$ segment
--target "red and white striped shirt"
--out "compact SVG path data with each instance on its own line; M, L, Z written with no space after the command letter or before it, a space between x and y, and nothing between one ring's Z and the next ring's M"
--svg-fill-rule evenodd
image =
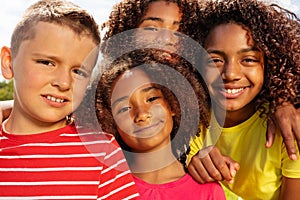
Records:
M104 133L87 132L76 128L73 124L61 129L54 131L31 135L17 135L5 133L2 129L0 137L0 200L4 200L12 199L16 200L53 199L70 199L74 200L78 199L82 200L95 199L135 199L138 195L134 181L121 149L112 135Z

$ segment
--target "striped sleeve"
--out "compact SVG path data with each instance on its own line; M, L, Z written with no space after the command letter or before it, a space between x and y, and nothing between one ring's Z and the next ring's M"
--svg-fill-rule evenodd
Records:
M139 195L134 181L131 173L128 166L124 155L121 149L116 141L113 136L108 139L111 141L110 145L105 148L107 154L104 158L104 164L103 169L101 172L101 183L99 187L99 199L136 199Z
M16 135L4 133L0 134L0 200L22 200L49 199L62 200L66 199L79 200L112 199L133 199L138 195L130 172L123 154L120 148L111 135L103 133L83 132L78 133L78 130L73 126L68 126L59 130L33 135Z

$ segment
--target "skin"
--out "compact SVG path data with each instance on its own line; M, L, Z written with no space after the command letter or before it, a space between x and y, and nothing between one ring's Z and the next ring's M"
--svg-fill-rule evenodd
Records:
M176 44L176 35L172 34L164 29L170 29L173 31L177 31L179 27L178 22L182 21L181 20L181 14L180 10L176 4L172 3L167 3L163 1L157 1L149 4L149 8L138 27L145 29L136 35L139 36L143 36L144 40L146 38L151 38L151 41L156 41L159 39L165 38L166 42L155 42L156 48L158 44L169 44L167 45L161 45L161 48L171 51L177 51L173 49ZM276 128L280 128L290 159L294 160L298 159L296 146L293 140L297 140L298 148L300 150L300 123L296 123L300 121L300 108L295 109L293 105L287 103L285 104L277 110L273 119L268 122L268 128L266 136L267 140L266 143L266 147L269 148L272 146L274 140ZM1 109L0 118L0 122L7 118L11 112L12 102L10 102L8 106L6 102L0 101L0 111ZM144 37L143 34L147 34L149 36ZM152 20L143 20L147 18L146 17ZM163 29L164 31L158 31L158 27L159 30ZM173 18L168 16L172 14ZM173 43L168 42L166 41L173 41ZM175 14L172 13L176 10ZM153 17L152 19L148 17ZM151 27L151 29L146 29ZM146 45L142 43L141 45ZM167 39L172 38L174 39Z
M264 61L262 51L256 48L252 38L242 26L235 24L229 23L216 26L209 34L206 41L205 48L211 57L206 59L207 63L205 77L208 82L208 86L210 93L217 105L214 112L217 113L222 109L226 109L226 117L224 127L231 127L241 123L248 119L255 112L253 99L259 92L262 87L264 78ZM230 167L228 167L228 157L224 157L216 147L209 147L209 154L201 158L195 155L189 167L190 174L200 173L195 178L199 178L202 182L206 182L206 178L213 180L216 177L222 177L222 172L230 173ZM281 195L281 199L295 199L300 185L300 179L292 179L283 177ZM220 80L219 75L210 73L211 68L213 68L212 64L215 64L222 76ZM225 93L220 84L221 80L224 82ZM220 96L226 97L226 103L221 99L220 101ZM221 165L222 169L218 169ZM223 157L223 162L221 161Z
M171 141L170 134L173 128L173 121L172 116L176 115L171 110L167 101L164 97L161 90L153 85L146 74L142 71L138 69L134 69L126 72L117 79L112 91L112 111L118 131L123 140L132 150L133 162L128 162L135 175L147 182L156 184L165 183L176 180L185 175L185 172L181 164L174 156L171 149ZM161 167L153 168L156 170L134 172L139 168L144 169L145 165L154 166L158 161L158 167L167 160L171 161L168 165L164 165Z
M276 128L280 128L282 136L289 156L291 160L297 160L298 158L298 152L300 148L300 122L299 124L300 118L300 108L297 109L292 105L288 103L283 103L283 106L280 106L273 117L268 122L267 138L266 145L264 145L268 148L271 148L273 144L275 137ZM296 139L297 144L296 146L295 141Z
M144 28L137 33L138 38L142 38L141 45L145 46L146 41L149 45L149 41L155 41L154 47L158 47L175 53L178 46L176 48L176 43L178 39L174 31L178 31L181 18L181 13L179 7L174 3L169 3L162 1L157 1L149 4L149 7L145 15L141 20L141 22L137 28ZM296 147L294 141L296 138L298 145L298 149L300 149L300 124L296 122L300 121L300 109L295 109L293 105L287 103L285 104L277 110L274 117L268 123L268 127L266 135L267 140L265 146L268 148L272 147L274 140L276 127L280 129L283 138L289 155L291 160L295 160L298 159ZM231 164L237 166L236 162ZM166 30L167 29L171 30L171 32ZM234 170L231 172L234 173Z
M216 113L225 109L226 111L226 115L224 127L229 127L237 125L246 120L255 113L255 103L253 100L259 93L262 88L264 79L264 63L263 54L254 44L252 39L247 42L247 32L237 25L233 24L227 24L218 26L210 32L206 41L205 48L210 57L205 58L206 66L204 69L204 75L207 82L210 94L216 106ZM216 66L220 73L221 77L214 70ZM235 34L229 34L233 32Z
M212 100L215 101L215 113L226 111L226 115L223 127L231 127L239 124L245 121L255 113L255 104L253 100L262 88L264 76L264 64L263 53L257 48L256 48L252 39L247 40L247 31L235 24L220 25L211 30L206 40L205 48L209 56L204 58L206 65L204 72L205 77ZM199 160L194 156L189 167L189 172L193 175L202 183L215 180L223 180L223 178L229 182L231 182L239 167L238 163L226 156L223 157L216 147L210 147L207 156L202 156ZM222 124L222 120L216 115L217 120ZM219 71L219 73L214 72L216 67Z
M136 32L136 37L138 41L139 45L146 45L153 44L157 47L173 52L174 52L178 49L177 45L178 39L177 32L176 32L179 28L182 15L178 6L176 3L167 2L163 1L156 1L150 3L147 10L145 14L141 19L137 28L140 28Z
M1 67L3 76L7 79L14 79L14 104L12 112L5 124L6 131L18 134L33 134L58 129L66 125L65 117L78 107L84 95L96 58L96 53L90 55L91 51L97 46L90 37L83 35L80 36L76 34L69 28L54 24L43 22L39 22L35 27L33 31L35 32L34 37L22 42L17 55L12 55L10 48L3 47L1 53Z
M117 79L117 84L113 87L112 102L112 111L117 127L119 133L125 143L129 145L134 152L145 153L157 150L171 143L170 136L173 126L173 121L172 116L175 114L170 111L169 106L160 89L155 87L143 71L134 69L130 71L125 72L121 77Z

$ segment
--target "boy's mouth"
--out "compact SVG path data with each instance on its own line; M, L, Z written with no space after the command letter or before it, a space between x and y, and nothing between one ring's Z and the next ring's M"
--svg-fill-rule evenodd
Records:
M46 98L51 101L59 103L63 103L65 100L60 98L52 97L54 96L47 95Z

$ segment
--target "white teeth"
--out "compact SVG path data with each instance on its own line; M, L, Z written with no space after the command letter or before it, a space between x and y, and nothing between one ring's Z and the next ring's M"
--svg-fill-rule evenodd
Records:
M62 103L65 101L62 99L56 98L48 95L46 98L49 100L53 101L54 102Z
M244 89L242 88L238 89L226 89L225 92L229 94L235 94L242 91Z

